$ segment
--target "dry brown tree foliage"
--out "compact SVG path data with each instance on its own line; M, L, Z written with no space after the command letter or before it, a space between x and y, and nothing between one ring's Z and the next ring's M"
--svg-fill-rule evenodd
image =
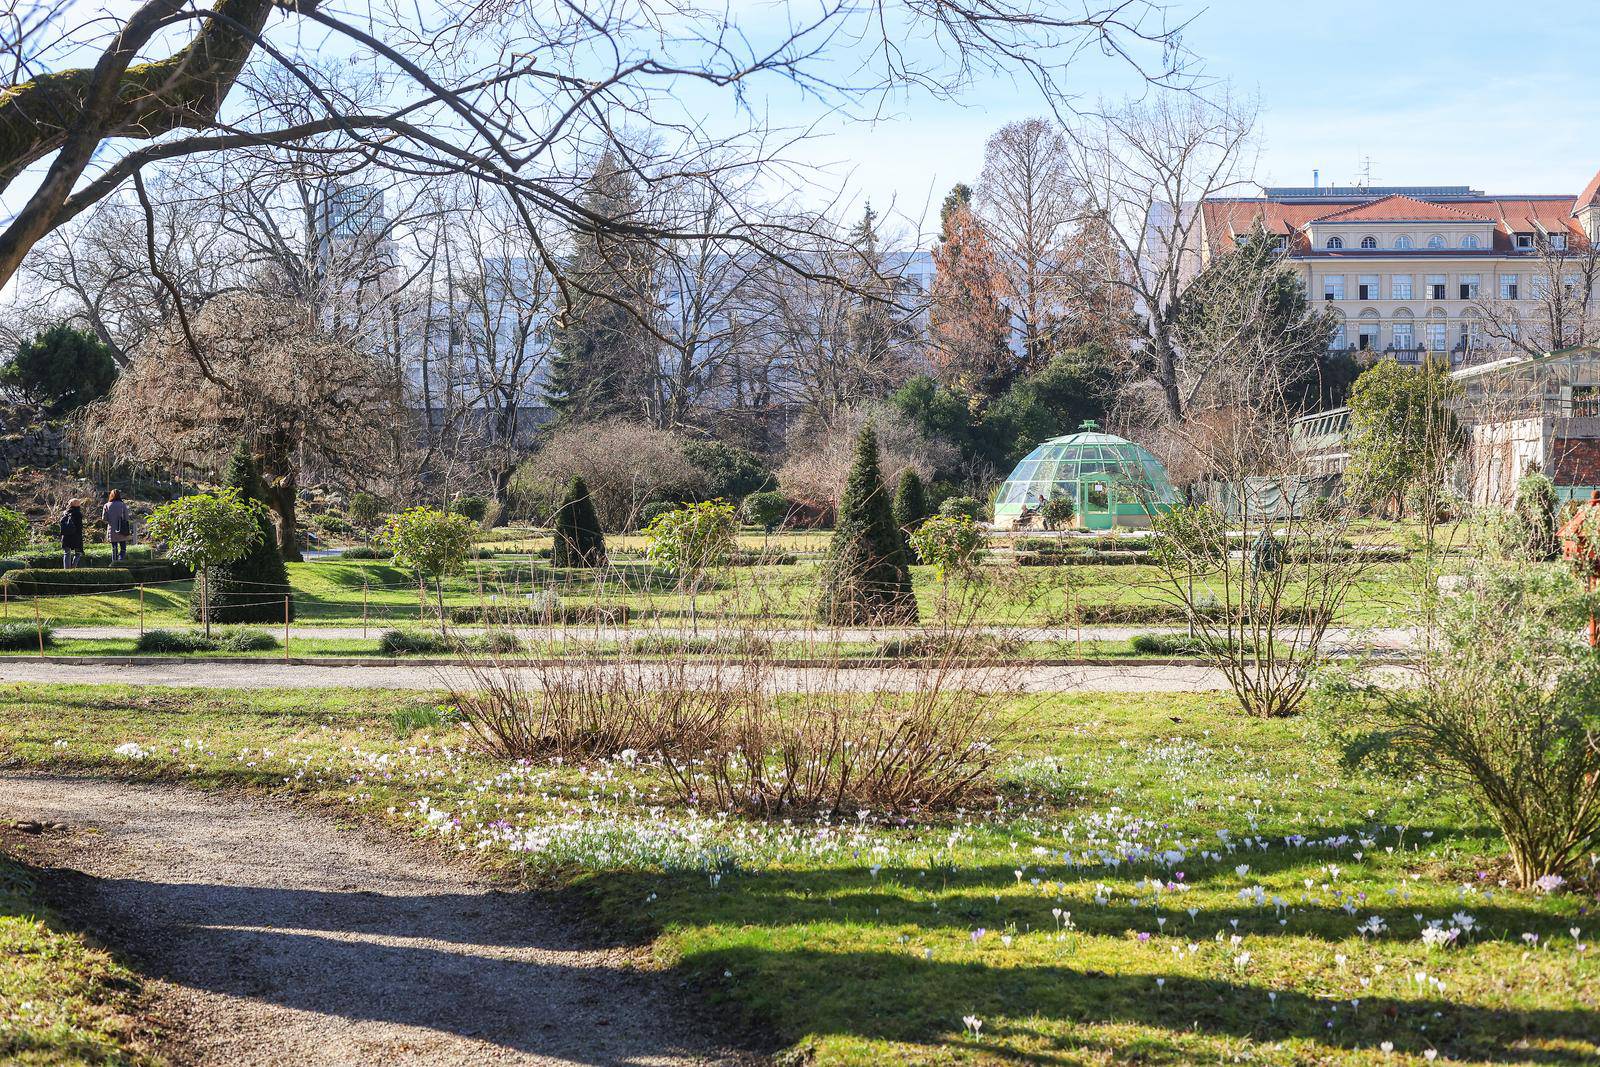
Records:
M777 472L781 490L790 499L820 513L831 514L838 501L854 457L856 441L862 429L870 424L878 436L884 484L894 486L905 469L914 469L925 482L930 481L936 468L955 465L955 450L944 443L929 440L893 409L876 405L865 405L843 410L831 423L802 428L795 433L788 458Z
M258 293L234 292L210 300L186 322L173 321L150 340L120 377L109 396L83 410L79 431L86 453L108 464L129 462L210 477L221 470L242 440L258 458L286 549L293 546L296 495L301 479L361 471L382 445L382 433L404 414L391 379L376 362L321 326L303 304Z
M604 528L609 531L629 530L636 524L640 509L650 501L675 496L691 496L702 487L703 476L686 458L683 438L671 432L624 419L607 419L561 428L549 434L540 450L519 468L515 482L518 493L534 504L558 502L573 476L583 477Z

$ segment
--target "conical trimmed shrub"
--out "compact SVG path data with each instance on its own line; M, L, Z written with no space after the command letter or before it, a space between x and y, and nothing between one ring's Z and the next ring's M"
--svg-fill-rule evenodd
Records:
M868 426L858 438L855 457L838 509L835 530L821 578L817 617L827 624L844 626L899 625L916 623L918 612L903 535L896 524L888 493L882 479L875 432Z
M555 517L552 563L556 567L598 567L606 564L607 556L602 529L588 489L583 479L575 475Z
M928 516L925 491L922 480L913 468L908 468L903 471L898 483L894 501L893 510L895 521L905 535L916 529Z
M233 563L211 567L209 579L196 576L190 599L190 617L200 620L204 581L208 580L211 620L214 624L283 622L285 617L285 597L288 596L288 616L291 621L295 614L295 601L270 515L264 506L260 516L260 537L246 556ZM241 498L266 504L265 488L254 459L242 443L230 461L224 484L238 490Z

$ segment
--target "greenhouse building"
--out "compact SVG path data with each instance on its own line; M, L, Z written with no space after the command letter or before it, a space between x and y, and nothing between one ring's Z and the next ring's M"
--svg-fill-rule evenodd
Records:
M995 498L994 524L998 529L1036 528L1042 525L1038 511L1047 500L1066 497L1075 503L1071 527L1089 530L1150 527L1152 517L1183 502L1159 460L1146 448L1117 436L1098 432L1094 423L1086 422L1078 433L1053 438L1037 446L1015 467Z

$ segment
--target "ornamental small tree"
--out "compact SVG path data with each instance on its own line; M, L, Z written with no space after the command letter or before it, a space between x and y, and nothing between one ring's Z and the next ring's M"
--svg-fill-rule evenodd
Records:
M226 487L218 490L182 498L154 508L145 523L146 533L153 542L164 544L169 557L192 568L196 572L202 591L200 618L206 634L210 636L211 616L208 597L203 591L209 588L211 568L241 560L263 536L261 505L244 498L236 488Z
M907 534L916 529L928 516L925 488L920 477L914 469L907 467L902 473L897 486L893 507L894 518L899 528Z
M582 477L574 476L555 516L552 565L556 567L598 567L606 565L607 557L603 533L588 487Z
M28 544L30 537L30 527L25 517L12 509L0 507L0 557L4 557L20 551Z
M433 579L441 632L445 634L447 618L443 602L442 581L444 577L461 569L470 556L476 524L465 516L428 507L415 507L390 517L377 540L393 552L393 565L418 575L419 580Z
M725 564L734 549L738 527L734 506L724 501L717 500L692 504L657 516L644 530L650 562L669 568L676 577L679 592L690 597L691 629L697 634L697 595L707 575L714 569Z
M743 501L740 509L745 522L761 528L763 532L763 551L766 547L766 542L775 528L783 522L789 513L790 502L784 494L778 491L768 490L750 494Z
M242 443L231 459L224 484L236 490L242 500L262 505L256 512L260 538L236 561L216 564L204 579L198 576L191 592L190 613L198 621L206 608L212 621L226 623L275 622L294 617L295 603L286 567L266 505L266 493L255 459Z
M987 554L987 545L983 533L972 519L965 515L939 515L928 518L910 534L910 540L920 562L933 566L941 582L941 604L947 600L949 580L952 574L967 577L973 574Z
M881 476L876 435L869 425L858 437L855 456L838 509L835 531L821 575L818 608L818 619L833 625L887 625L914 624L918 616L904 538L895 523L888 493Z
M1046 530L1054 532L1071 525L1076 513L1076 504L1072 497L1063 495L1049 497L1039 508L1041 519Z
M1551 479L1536 470L1529 470L1519 481L1516 489L1514 509L1520 544L1520 551L1524 558L1536 562L1545 562L1556 559L1560 552L1557 515L1558 499L1555 486Z

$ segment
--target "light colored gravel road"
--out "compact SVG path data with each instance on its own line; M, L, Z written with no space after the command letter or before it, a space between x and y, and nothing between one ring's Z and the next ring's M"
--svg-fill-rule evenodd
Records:
M0 683L107 684L256 689L361 687L429 691L472 686L472 674L467 670L445 666L414 665L335 666L271 662L170 661L99 664L0 659ZM982 691L1068 692L1083 691L1202 692L1226 688L1220 673L1205 666L1131 663L1112 666L1014 666L968 671L946 680L951 687ZM769 683L774 691L799 692L845 688L856 691L914 691L926 684L927 672L912 668L861 668L840 670L778 667L771 670ZM606 669L649 674L663 669L645 662L594 668L516 669L526 687L538 688L544 679L566 670ZM718 671L716 665L689 665L673 677L691 682L697 673Z
M47 879L71 917L126 954L147 977L156 1015L171 1036L162 1050L175 1064L208 1067L314 1067L749 1063L753 1058L721 1049L681 1009L663 976L637 969L631 951L590 945L549 904L532 894L500 890L403 842L373 839L324 818L269 803L163 786L0 773L0 819L67 823L70 831L23 839L33 859L79 872Z

